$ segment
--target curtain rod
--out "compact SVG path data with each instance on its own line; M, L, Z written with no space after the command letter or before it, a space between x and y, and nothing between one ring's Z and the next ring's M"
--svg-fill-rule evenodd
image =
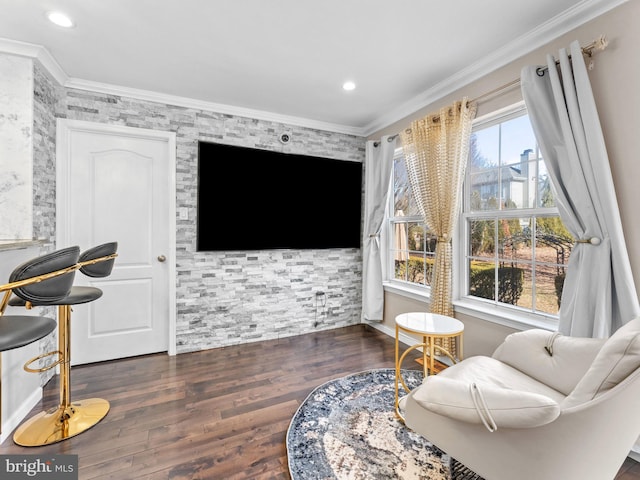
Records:
M583 54L591 58L595 51L604 51L608 45L608 42L605 35L603 34L587 45L581 48ZM519 77L497 88L482 94L470 101L471 103L480 101L509 89L521 83ZM548 69L548 66L538 67L538 74L540 74ZM393 141L399 134L399 133L387 137L389 142ZM593 64L592 61L589 65L589 69L593 69ZM374 147L378 146L380 142L374 142ZM555 61L556 65L559 65L559 61ZM568 58L572 58L570 54Z
M603 51L608 46L608 42L604 34L586 46L581 48L583 55L589 56L590 60L588 67L589 71L593 69L593 62L592 57L594 50L599 51ZM544 71L548 70L548 66L538 67L538 74L542 76ZM556 60L555 64L558 65L560 64L559 60ZM571 55L568 55L569 59L571 58Z
M600 51L604 50L608 44L605 35L599 35L601 36L587 45L581 48L583 54L591 58L595 50ZM478 102L512 87L516 85L520 84L520 78L517 78L495 89L485 93L471 100L471 102ZM546 66L537 68L539 73L545 71L549 68ZM593 69L593 64L590 62L589 69ZM554 63L559 66L559 60ZM571 59L571 54L567 56Z

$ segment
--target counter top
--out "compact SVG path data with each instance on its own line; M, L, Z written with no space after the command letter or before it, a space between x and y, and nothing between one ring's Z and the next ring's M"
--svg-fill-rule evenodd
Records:
M35 240L19 239L13 240L0 240L0 252L5 251L15 250L22 249L34 246L42 246L48 243L44 240L40 240L34 239Z

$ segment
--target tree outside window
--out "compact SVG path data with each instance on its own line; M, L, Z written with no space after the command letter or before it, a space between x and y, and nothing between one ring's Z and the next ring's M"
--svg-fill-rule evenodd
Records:
M460 229L459 256L465 268L453 275L462 297L482 303L491 303L501 308L522 310L553 317L558 313L566 269L574 240L560 220L550 180L524 107L519 107L511 112L477 123L471 137L469 161L465 175L464 198ZM427 288L431 285L436 239L426 226L413 198L402 151L398 148L393 164L392 193L388 210L389 264L389 282Z
M393 211L390 215L391 256L394 275L394 280L416 285L428 287L431 283L435 250L435 238L429 231L424 222L413 197L408 179L404 156L398 150L393 163Z
M558 313L568 258L574 241L559 218L549 178L525 111L520 114L486 126L476 126L472 135L469 162L466 174L465 199L463 218L465 223L465 254L467 297L502 305L517 307L535 313L554 315Z

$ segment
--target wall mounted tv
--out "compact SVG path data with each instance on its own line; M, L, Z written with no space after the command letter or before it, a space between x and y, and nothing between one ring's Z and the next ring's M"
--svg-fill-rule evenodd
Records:
M287 153L200 141L198 147L197 232L197 251L243 251L277 249L361 248L362 164L358 162Z

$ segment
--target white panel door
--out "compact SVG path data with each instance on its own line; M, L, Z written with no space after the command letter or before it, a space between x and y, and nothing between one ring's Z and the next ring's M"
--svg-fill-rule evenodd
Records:
M111 275L105 278L91 278L77 272L74 284L99 287L104 295L96 301L72 307L71 322L71 364L75 365L165 351L175 354L175 257L175 137L173 133L60 119L58 123L57 204L57 248L78 245L82 251L93 246L112 241L118 241L118 254Z

